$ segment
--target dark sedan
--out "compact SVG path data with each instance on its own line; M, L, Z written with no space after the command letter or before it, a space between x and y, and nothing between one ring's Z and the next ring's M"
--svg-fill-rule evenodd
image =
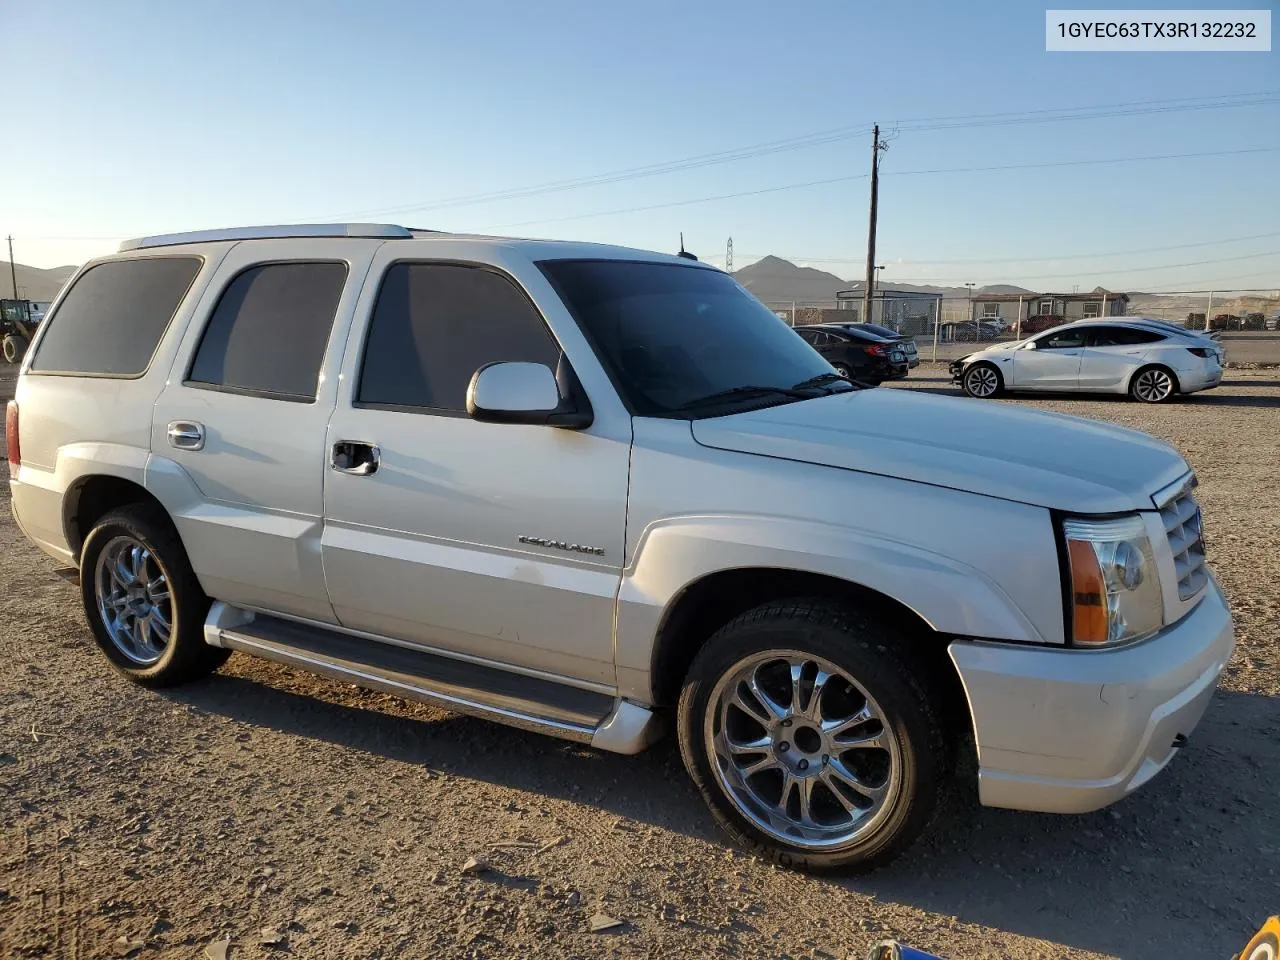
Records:
M860 331L879 337L884 340L899 344L907 361L908 369L915 369L919 364L918 350L914 338L908 335L902 334L890 328L870 323L858 322L856 323L827 323L819 325L825 329L848 330Z
M908 371L908 363L901 344L853 327L812 325L794 328L796 333L819 352L841 375L856 380L873 383L905 377Z

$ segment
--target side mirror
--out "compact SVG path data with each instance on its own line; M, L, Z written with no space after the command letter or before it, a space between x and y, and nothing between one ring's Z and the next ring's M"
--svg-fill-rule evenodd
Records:
M471 418L481 422L516 424L547 425L578 429L591 425L591 412L581 412L572 398L563 398L555 375L546 365L529 362L494 362L479 368L473 376L466 393L466 409Z
M1037 343L1033 340L1028 340L1022 349L1031 350L1037 350Z

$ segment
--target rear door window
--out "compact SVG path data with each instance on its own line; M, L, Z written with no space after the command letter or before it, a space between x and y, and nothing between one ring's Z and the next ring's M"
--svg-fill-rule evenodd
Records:
M198 348L187 381L191 385L299 402L315 400L319 373L347 275L345 262L279 262L256 265L241 272L228 284L210 318Z
M201 267L201 259L194 257L158 257L104 262L89 269L77 279L50 318L29 369L34 372L63 373L116 377L137 377L146 371L163 335Z
M1163 335L1151 331L1134 328L1118 327L1099 327L1090 331L1090 347L1142 345L1161 341L1165 339Z

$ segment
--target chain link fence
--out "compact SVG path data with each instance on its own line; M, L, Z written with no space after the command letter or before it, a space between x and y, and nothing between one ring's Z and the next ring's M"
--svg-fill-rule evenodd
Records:
M993 343L1021 340L1075 320L1142 316L1155 318L1189 329L1239 335L1257 334L1249 348L1239 347L1240 355L1257 353L1260 362L1280 362L1280 290L1239 290L1208 293L1188 293L1176 291L1008 294L962 297L916 292L882 291L871 300L870 323L915 340L921 359L946 361ZM825 300L767 302L768 307L791 326L863 322L863 299L850 297Z

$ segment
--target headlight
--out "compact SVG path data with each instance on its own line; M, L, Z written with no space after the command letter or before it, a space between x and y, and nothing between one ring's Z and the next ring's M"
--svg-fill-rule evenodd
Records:
M1094 647L1112 645L1143 638L1157 631L1163 624L1163 598L1153 553L1143 520L1137 514L1116 519L1100 520L1068 519L1062 524L1068 555L1070 587L1070 635L1074 645Z

